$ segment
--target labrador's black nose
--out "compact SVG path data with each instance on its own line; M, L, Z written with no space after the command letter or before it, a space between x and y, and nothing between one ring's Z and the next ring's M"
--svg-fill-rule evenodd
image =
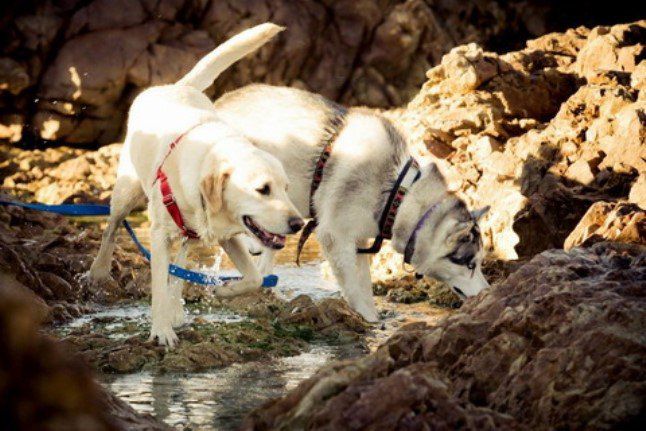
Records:
M292 232L292 233L296 233L302 229L304 225L304 220L299 217L292 217L288 219L288 224Z

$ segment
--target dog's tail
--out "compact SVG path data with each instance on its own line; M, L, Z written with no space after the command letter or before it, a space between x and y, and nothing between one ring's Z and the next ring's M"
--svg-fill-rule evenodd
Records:
M234 36L219 46L200 60L186 75L177 82L177 84L191 86L201 91L203 91L210 86L219 75L231 65L250 53L252 53L266 43L278 33L286 28L270 23L265 23L246 30Z

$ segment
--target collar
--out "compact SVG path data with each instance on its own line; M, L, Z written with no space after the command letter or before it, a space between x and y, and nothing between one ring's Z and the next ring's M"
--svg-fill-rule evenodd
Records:
M357 253L362 254L372 254L377 253L380 249L384 239L392 239L392 231L397 213L402 202L409 189L421 176L421 172L418 162L412 157L410 157L400 172L391 191L379 221L379 233L370 247L357 249Z
M173 194L168 178L161 168L173 150L188 133L200 125L201 123L193 126L183 133L170 143L168 150L157 169L156 176L154 182L159 181L159 185L163 203L171 217L180 230L183 236L192 239L199 239L199 235L192 229L188 227L185 223L180 209Z
M404 262L410 265L414 253L416 240L418 232L434 211L435 211L442 201L441 201L434 204L421 216L411 234L409 238L405 247L404 254Z

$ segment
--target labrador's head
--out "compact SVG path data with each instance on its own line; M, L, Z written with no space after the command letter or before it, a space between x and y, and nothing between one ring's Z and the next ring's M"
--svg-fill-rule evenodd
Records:
M255 148L251 149L241 149L245 157L226 158L218 157L207 163L207 168L203 171L200 187L201 194L211 215L228 221L243 226L247 233L256 238L266 247L276 249L284 248L285 242L285 234L296 233L302 228L304 223L300 215L287 195L288 180L281 163L276 158L261 150Z

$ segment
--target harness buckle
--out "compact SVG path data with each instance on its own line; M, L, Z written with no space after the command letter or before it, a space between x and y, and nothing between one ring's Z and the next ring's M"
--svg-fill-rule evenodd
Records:
M175 199L173 195L169 194L170 195L164 195L162 200L163 204L167 207L174 205L176 203Z

